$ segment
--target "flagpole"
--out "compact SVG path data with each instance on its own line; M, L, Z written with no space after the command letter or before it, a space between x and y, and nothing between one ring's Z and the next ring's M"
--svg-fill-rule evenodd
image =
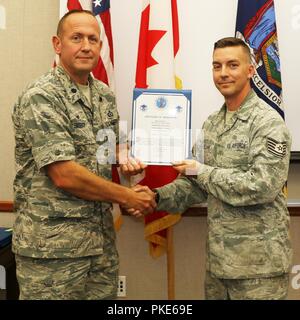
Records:
M174 255L173 234L173 228L171 225L167 230L167 266L168 286L168 300L174 300L175 298L175 272Z

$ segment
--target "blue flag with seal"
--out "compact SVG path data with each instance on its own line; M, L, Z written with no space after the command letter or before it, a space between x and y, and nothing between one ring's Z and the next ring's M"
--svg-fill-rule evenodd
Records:
M284 118L284 110L282 100L282 90L281 75L279 51L277 33L274 0L258 0L254 1L244 0L238 0L238 6L236 24L236 37L244 40L249 46L252 56L252 62L256 68L256 72L252 79L252 87L260 98L264 100L271 106L278 111L280 115Z

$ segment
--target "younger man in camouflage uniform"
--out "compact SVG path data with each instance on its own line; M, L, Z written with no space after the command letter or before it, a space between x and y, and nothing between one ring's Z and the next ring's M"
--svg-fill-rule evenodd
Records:
M20 97L14 108L13 121L15 130L16 146L15 150L17 174L14 182L16 218L13 235L13 250L16 254L17 276L20 287L20 299L104 299L115 298L117 289L118 255L115 245L115 235L111 211L113 202L141 210L151 211L155 206L153 199L146 193L139 194L130 189L111 182L111 165L109 161L110 152L106 145L112 132L118 138L118 124L119 118L113 94L106 85L90 76L90 72L97 64L101 46L99 24L90 11L73 11L65 15L59 23L57 33L53 38L53 46L60 59L59 65L30 85ZM144 168L142 164L130 160L121 167L125 174L137 174ZM97 163L96 154L101 158L101 163Z
M249 47L241 40L234 38L224 38L215 43L213 58L213 71L214 83L226 100L220 111L213 113L204 123L204 165L192 159L184 161L173 166L183 175L172 183L157 189L158 209L176 213L183 212L192 205L207 200L208 214L208 233L206 263L207 272L205 286L206 299L282 299L287 296L288 286L288 274L292 255L289 234L289 215L283 189L288 174L291 137L284 122L278 113L257 96L250 86L250 79L255 71L251 63ZM136 190L146 190L146 187L137 187ZM194 176L188 175L194 172Z

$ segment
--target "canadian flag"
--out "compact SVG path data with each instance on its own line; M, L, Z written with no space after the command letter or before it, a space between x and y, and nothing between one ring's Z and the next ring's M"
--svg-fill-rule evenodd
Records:
M136 88L143 88L168 89L182 89L182 82L178 73L179 45L179 27L177 5L177 0L144 0L142 8L139 41L136 74ZM180 215L169 214L166 212L158 211L145 217L145 238L149 241L150 249L150 253L153 257L157 257L163 254L166 250L167 245L166 236L166 229L176 223L180 220ZM147 185L151 188L159 187L173 181L177 176L177 172L171 167L147 166L145 178L138 184Z

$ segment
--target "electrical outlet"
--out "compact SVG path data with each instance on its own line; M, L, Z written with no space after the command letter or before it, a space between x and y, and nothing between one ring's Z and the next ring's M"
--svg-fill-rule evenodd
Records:
M118 283L118 287L117 296L120 297L126 297L126 276L119 276Z

